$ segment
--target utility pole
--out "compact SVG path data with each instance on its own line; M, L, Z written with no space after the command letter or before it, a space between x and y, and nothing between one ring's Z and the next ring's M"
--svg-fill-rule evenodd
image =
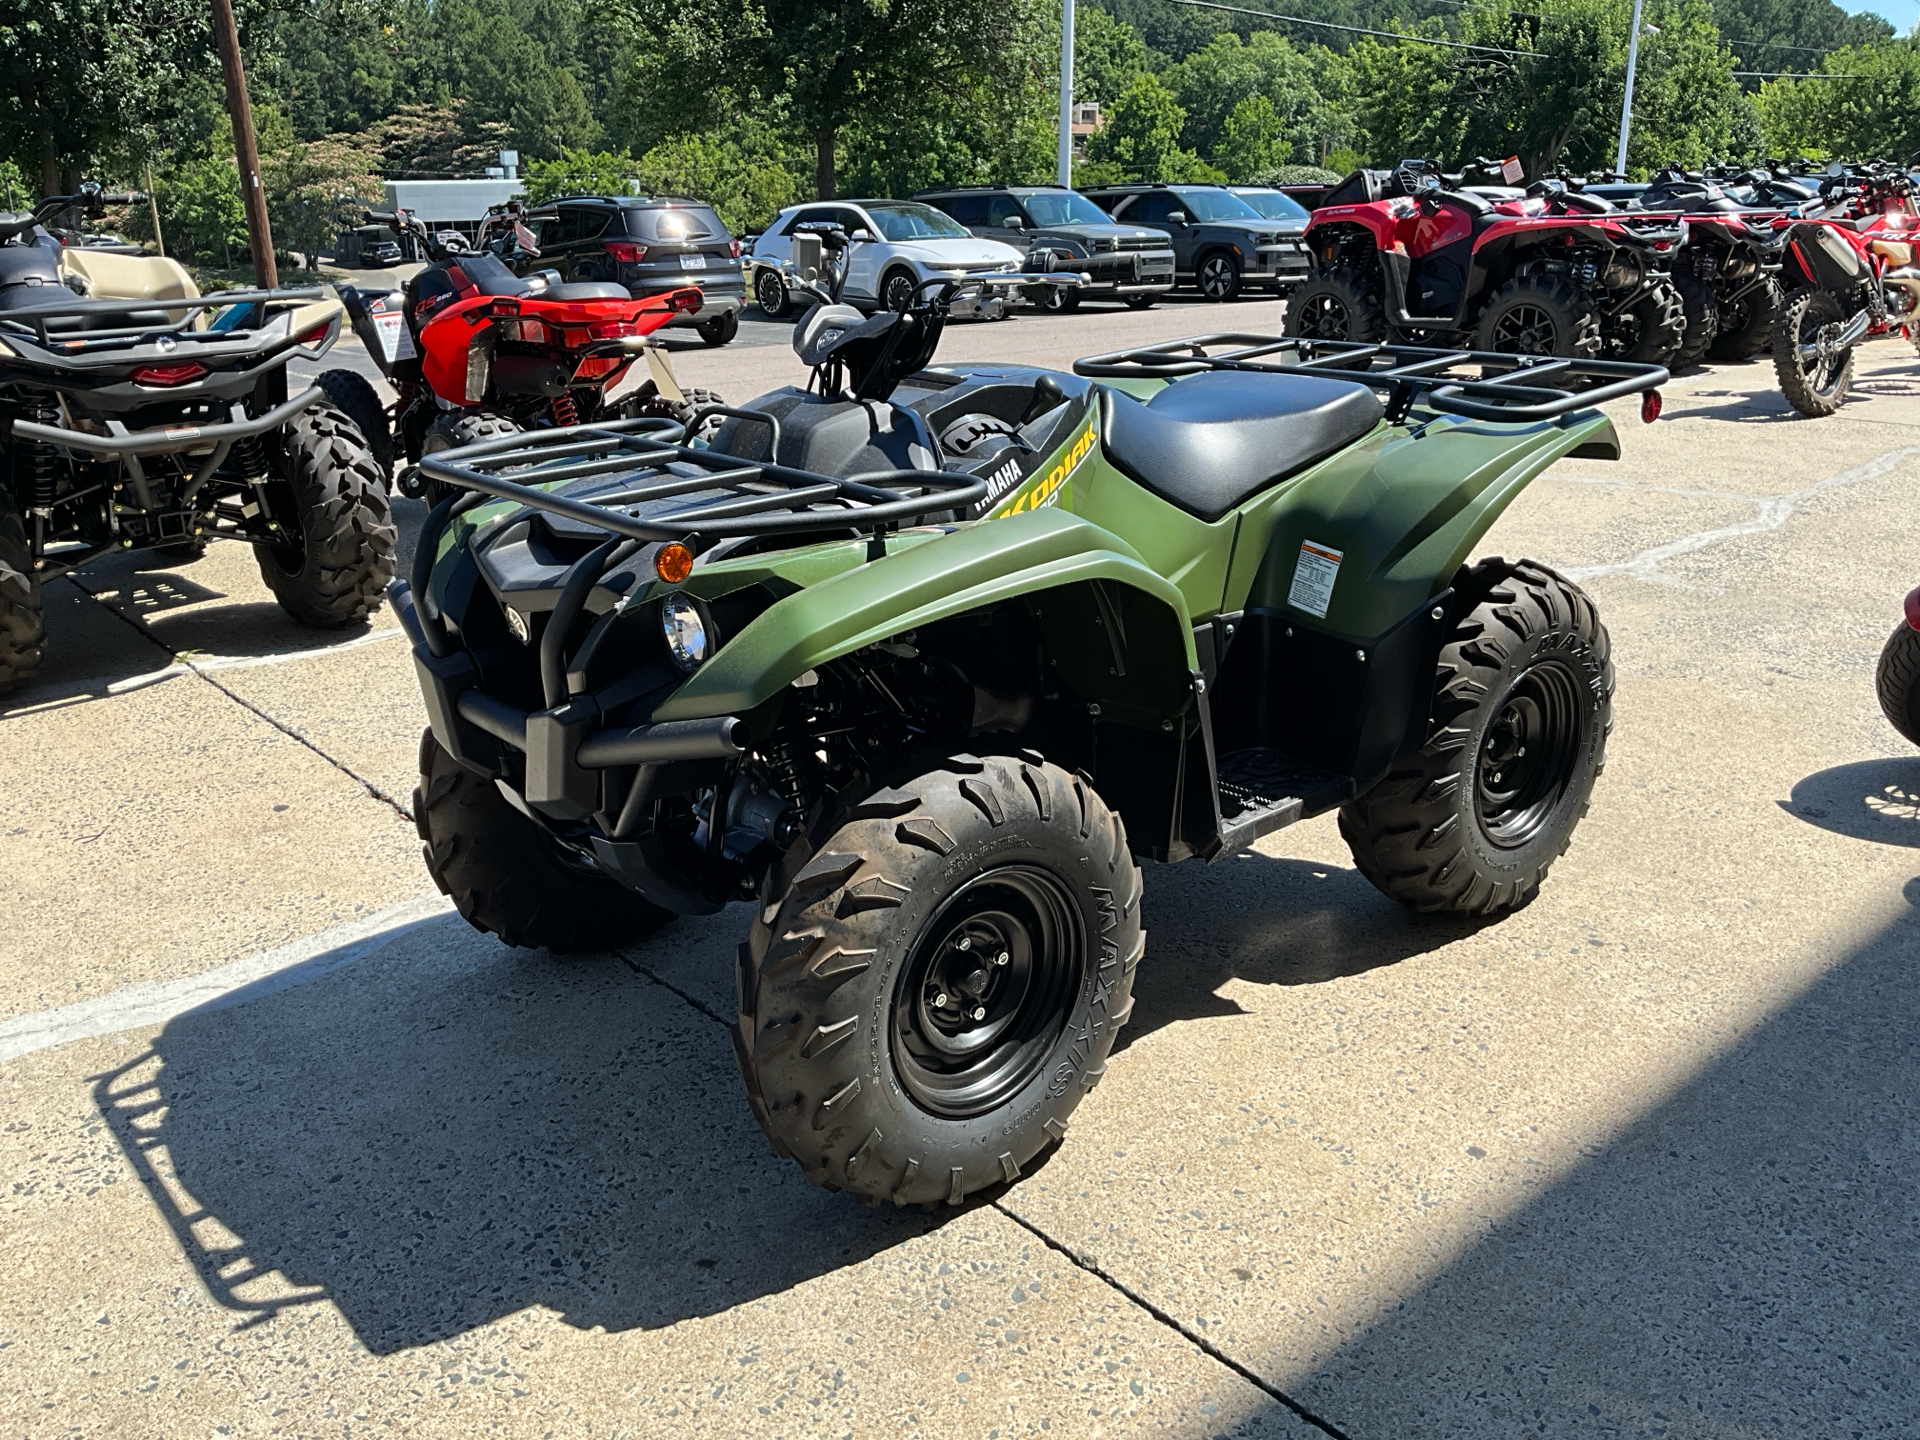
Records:
M150 162L145 163L145 177L147 194L157 251L164 258L165 249Z
M1614 170L1624 176L1627 153L1637 62L1637 52L1641 26L1641 0L1633 0L1625 90Z
M264 191L261 184L256 138L231 0L212 0L212 24L224 75L229 114L231 118L256 284L262 288L276 288L278 279Z
M1072 121L1074 85L1075 0L1063 0L1062 51L1060 74L1060 99L1057 171L1057 184L1071 187L1073 150Z

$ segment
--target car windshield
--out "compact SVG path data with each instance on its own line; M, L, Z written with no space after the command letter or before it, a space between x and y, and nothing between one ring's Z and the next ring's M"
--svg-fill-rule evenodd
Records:
M673 206L631 210L629 233L646 240L669 241L688 241L724 238L727 232L716 213L707 206Z
M970 238L970 232L947 215L925 204L909 202L889 202L884 204L869 204L863 207L888 241L907 241L940 238Z
M1241 193L1236 197L1243 201L1264 218L1277 221L1309 218L1309 211L1285 194L1278 191L1264 190Z
M1203 221L1236 220L1260 220L1262 215L1241 199L1225 191L1210 190L1178 191L1178 198L1182 207L1192 219Z
M1107 225L1112 223L1111 218L1097 206L1080 194L1068 191L1026 194L1022 199L1026 209L1038 226L1083 225Z

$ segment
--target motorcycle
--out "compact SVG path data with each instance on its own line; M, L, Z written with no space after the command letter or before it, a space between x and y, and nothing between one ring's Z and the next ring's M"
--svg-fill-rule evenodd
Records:
M386 488L359 429L314 386L293 391L286 368L293 357L320 358L338 338L342 309L320 287L240 290L202 296L178 264L168 260L63 247L41 224L42 212L75 199L57 196L34 213L0 215L0 689L21 681L37 667L43 650L42 583L109 552L153 548L173 560L195 559L215 537L253 545L263 578L284 610L304 624L329 628L362 620L381 607L396 541ZM142 197L92 191L93 205L133 203Z
M1474 350L1667 364L1684 338L1684 311L1669 270L1686 237L1686 221L1624 215L1597 198L1565 190L1550 203L1542 196L1500 200L1445 187L1444 178L1430 161L1405 160L1390 173L1357 170L1325 197L1305 235L1313 267L1289 299L1286 333L1312 339L1450 344L1468 335Z
M1795 409L1813 418L1832 414L1843 401L1852 381L1855 347L1863 340L1899 330L1920 347L1920 265L1916 265L1916 213L1913 178L1894 166L1852 167L1827 177L1818 204L1805 208L1805 217L1779 221L1785 248L1781 274L1787 293L1774 318L1773 358L1781 389Z
M412 213L368 211L420 246L430 262L397 292L366 292L345 284L338 289L356 333L398 394L389 407L357 371L331 370L317 380L373 439L383 465L391 469L399 453L409 462L398 487L410 497L435 493L417 467L424 455L539 426L657 414L674 417L718 397L680 388L663 351L647 338L679 312L699 309L703 296L694 286L639 301L613 282L561 283L551 270L521 277L509 265L537 258L539 250L515 211L490 215L477 249L456 233L435 234ZM611 399L638 360L644 363L650 378L626 397Z

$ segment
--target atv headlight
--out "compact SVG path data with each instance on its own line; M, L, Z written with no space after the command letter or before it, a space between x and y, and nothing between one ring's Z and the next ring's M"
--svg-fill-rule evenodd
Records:
M690 596L677 592L662 601L660 609L662 628L667 645L676 663L685 671L692 672L708 657L713 646L712 628L703 607Z

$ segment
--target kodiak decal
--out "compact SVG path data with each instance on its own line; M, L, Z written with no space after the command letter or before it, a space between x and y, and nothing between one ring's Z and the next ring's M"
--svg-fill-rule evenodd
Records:
M1057 504L1073 474L1093 451L1095 443L1094 421L1090 416L1085 427L1066 448L1060 459L1041 477L1006 504L995 510L991 518L1000 518Z

